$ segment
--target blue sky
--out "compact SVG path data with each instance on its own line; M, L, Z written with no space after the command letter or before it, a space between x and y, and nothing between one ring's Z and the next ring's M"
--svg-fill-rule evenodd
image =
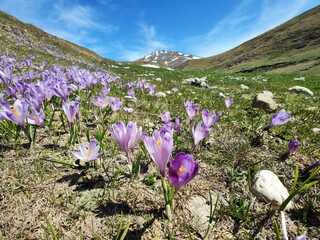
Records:
M30 0L0 0L0 10L16 17L23 22L30 23L49 33L93 50L101 56L118 61L135 60L157 50L172 50L191 54L202 57L212 56L230 49L262 33L267 31L304 12L320 4L320 0L226 0L222 1L206 0L197 1L193 0L164 0L158 1L144 0Z

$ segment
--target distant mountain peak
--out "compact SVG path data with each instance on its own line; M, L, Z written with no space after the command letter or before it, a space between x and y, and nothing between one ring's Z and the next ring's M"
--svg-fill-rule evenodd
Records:
M152 64L164 67L175 67L181 65L181 64L190 60L196 59L200 59L201 58L190 54L183 53L175 51L162 50L158 50L158 51L153 52L135 61L136 63L151 64Z

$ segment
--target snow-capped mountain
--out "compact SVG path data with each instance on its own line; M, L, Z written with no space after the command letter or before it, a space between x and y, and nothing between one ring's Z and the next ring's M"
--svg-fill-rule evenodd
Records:
M161 50L152 53L142 58L135 61L135 62L139 63L157 65L157 66L174 68L175 67L187 61L194 59L200 59L200 57L194 56L190 54L186 54L174 51Z

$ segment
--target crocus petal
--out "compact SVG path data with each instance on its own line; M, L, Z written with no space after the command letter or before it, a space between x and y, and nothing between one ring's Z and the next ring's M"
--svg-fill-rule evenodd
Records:
M75 158L81 160L85 160L85 158L81 152L73 151L72 154Z

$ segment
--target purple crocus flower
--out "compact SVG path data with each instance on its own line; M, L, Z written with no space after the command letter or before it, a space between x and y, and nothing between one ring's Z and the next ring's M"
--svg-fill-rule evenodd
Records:
M180 122L179 118L176 118L174 122L171 122L171 128L176 132L181 132L182 128L182 126Z
M225 104L228 109L230 108L230 106L234 103L234 99L232 98L225 98Z
M38 111L33 107L30 108L32 114L31 115L27 115L27 122L32 125L44 126L44 111L41 109Z
M218 121L219 121L220 118L222 114L221 113L217 115L216 116L215 112L210 113L208 109L202 111L202 117L204 124L204 126L209 127Z
M136 84L137 90L142 91L143 91L144 85L146 81L144 80L142 81L140 81Z
M129 97L130 95L135 102L136 100L134 88L130 88L129 90L128 88L128 92L127 90Z
M163 128L159 131L154 131L153 135L154 136L150 137L146 134L142 134L142 138L148 152L160 171L160 173L164 178L166 175L166 167L170 156L173 149L173 139L172 132L168 131L167 131Z
M197 114L199 110L199 107L191 101L187 101L184 103L186 110L186 111L189 117L190 121L192 121Z
M179 89L177 87L173 87L175 88L172 88L172 90L174 93L178 92Z
M320 165L320 160L317 160L317 161L313 163L313 164L309 166L304 169L303 168L303 172L308 172L314 169L315 168L319 167Z
M196 145L207 136L208 136L211 130L211 129L205 126L206 125L201 125L199 122L197 125L192 127L192 133L194 137L194 144Z
M4 119L5 110L10 111L11 107L10 109L10 106L4 98L1 97L4 95L0 94L0 120L4 120L5 118Z
M35 108L36 111L40 111L41 105L43 101L44 98L44 94L43 96L42 92L39 87L33 86L29 89L29 97L30 105Z
M96 106L101 107L99 108L103 109L109 105L110 103L110 97L101 95L97 96L92 99L92 103Z
M136 110L134 108L124 107L123 110L128 113L132 113Z
M15 123L21 127L25 127L24 126L27 116L28 108L29 106L27 100L23 99L17 99L14 103L12 109L7 107L6 105L3 106L2 115L2 117Z
M154 95L156 85L152 84L148 85L147 89L149 94L150 95ZM145 86L146 88L146 83Z
M128 153L129 148L132 152L134 152L134 148L140 138L141 138L142 132L141 126L140 128L138 128L136 123L130 121L127 125L127 126L121 121L119 121L118 124L112 124L110 128L110 132L112 137L117 143L125 152L127 157L128 157L129 151Z
M92 139L94 140L91 140L88 147L86 147L82 144L79 144L80 152L74 151L72 152L73 156L77 159L82 160L85 162L89 162L94 160L102 156L104 152L98 153L100 147L99 146L96 139Z
M168 176L170 183L174 186L175 190L179 190L180 188L184 186L192 180L197 174L199 169L199 165L198 161L194 161L192 155L184 153L185 152L180 152L171 160L169 169Z
M110 98L110 103L109 103L111 107L112 112L114 112L118 110L122 107L122 103L119 98L111 97Z
M274 115L270 117L270 123L268 127L270 128L276 126L284 124L290 120L290 113L289 111L287 112L283 109L281 110L277 113Z
M61 84L62 83L58 84L54 87L53 92L54 90L55 95L61 98L65 101L67 101L68 97L72 90L72 88L65 83Z
M170 116L170 112L167 111L163 112L160 116L161 120L166 124L170 124L171 117Z
M300 146L300 142L297 140L293 140L289 141L288 149L288 153L291 154Z
M79 119L79 101L67 101L62 103L62 108L65 113L67 116L69 123L72 124L74 123L75 118Z

